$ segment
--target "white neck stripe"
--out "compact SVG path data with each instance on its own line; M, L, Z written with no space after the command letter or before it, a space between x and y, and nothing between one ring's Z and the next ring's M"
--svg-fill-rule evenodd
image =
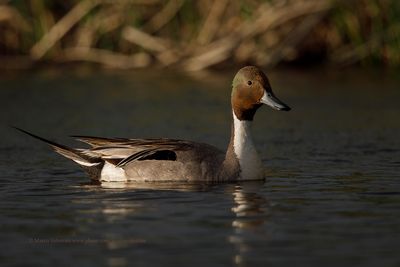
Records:
M237 118L233 111L234 135L233 145L234 147L234 151L239 161L241 173L240 176L240 180L256 180L263 179L264 173L263 166L261 161L255 148L252 140L251 131L251 121L242 120L242 121Z

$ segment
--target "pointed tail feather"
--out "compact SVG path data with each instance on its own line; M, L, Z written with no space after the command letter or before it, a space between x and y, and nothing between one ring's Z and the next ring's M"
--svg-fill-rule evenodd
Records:
M103 162L99 159L95 158L91 158L81 153L77 150L63 145L59 144L47 139L41 137L29 132L17 127L11 126L14 128L19 131L28 135L36 139L38 139L50 145L54 150L56 152L74 161L80 165L82 166L89 167L97 165Z

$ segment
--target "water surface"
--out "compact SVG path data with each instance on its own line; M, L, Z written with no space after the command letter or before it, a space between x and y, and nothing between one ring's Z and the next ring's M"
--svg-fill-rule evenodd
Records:
M68 145L79 145L66 136L73 134L125 137L171 137L206 142L222 148L227 146L230 130L229 94L232 72L195 77L169 72L156 73L142 72L76 72L67 70L2 76L0 80L0 152L0 172L1 266L44 265L72 266L371 266L399 266L400 228L400 80L397 73L366 71L274 71L269 76L277 96L293 108L292 112L277 112L265 107L257 113L254 125L254 137L266 168L266 182L216 185L164 185L152 188L118 185L91 185L82 171L74 164L54 153L45 145L13 130L7 125L15 125Z

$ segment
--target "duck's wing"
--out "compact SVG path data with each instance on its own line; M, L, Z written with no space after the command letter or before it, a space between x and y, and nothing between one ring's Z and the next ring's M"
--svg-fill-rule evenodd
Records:
M117 138L108 138L88 136L78 136L74 135L72 137L79 141L83 142L88 144L94 148L98 148L108 146L148 146L152 147L157 146L171 146L181 147L190 145L195 142L175 139L162 138L144 139L139 139Z
M92 148L78 150L83 154L92 157L96 157L112 163L120 167L122 167L128 163L137 160L146 160L150 159L155 160L177 160L176 152L191 149L196 146L197 143L189 141L182 140L161 138L157 139L136 139L114 138L106 138L82 136L74 136L78 140L90 144Z
M74 135L70 137L72 137L78 141L84 142L84 143L88 144L93 147L98 147L110 145L123 143L128 141L130 139L122 138L106 138L102 137L86 136Z

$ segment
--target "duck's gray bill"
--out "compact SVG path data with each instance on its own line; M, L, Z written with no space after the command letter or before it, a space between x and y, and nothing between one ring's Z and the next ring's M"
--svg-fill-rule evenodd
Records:
M263 97L260 100L260 102L269 106L277 110L288 111L292 109L277 98L270 92L266 92L265 90Z

